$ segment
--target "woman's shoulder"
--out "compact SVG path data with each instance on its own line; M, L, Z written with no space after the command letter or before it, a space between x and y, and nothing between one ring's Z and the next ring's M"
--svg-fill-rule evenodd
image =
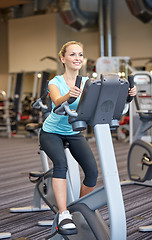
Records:
M48 84L50 85L51 84L55 84L56 85L60 84L60 83L63 79L63 75L57 75L52 79L50 80Z

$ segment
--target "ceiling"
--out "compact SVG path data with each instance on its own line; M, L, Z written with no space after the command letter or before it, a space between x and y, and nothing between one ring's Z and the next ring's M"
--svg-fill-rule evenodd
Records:
M30 0L0 0L0 9L8 8L11 7L22 4L30 3L32 1Z

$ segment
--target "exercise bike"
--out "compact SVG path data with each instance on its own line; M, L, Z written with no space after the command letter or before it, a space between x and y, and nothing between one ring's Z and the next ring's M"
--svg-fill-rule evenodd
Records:
M152 98L152 96L146 93L147 91L144 89L139 89L139 90L137 94L134 99L136 108L139 115L140 121L140 123L135 134L133 143L132 143L128 154L128 158L127 162L129 179L130 179L129 183L142 185L152 187L152 144L141 139L144 134L150 129L152 128L152 109L141 109L141 105L139 104L139 100L143 98L147 99ZM144 227L139 227L139 231L152 231L152 226L142 226ZM152 80L150 74L149 76L149 80L150 78L149 85L151 85L152 84ZM142 80L143 82L143 77Z
M54 112L58 114L69 114L69 121L75 131L81 131L85 129L88 124L94 128L95 135L99 156L100 164L102 169L104 184L101 188L95 190L89 194L68 204L68 208L72 214L78 230L78 234L74 235L65 235L58 227L58 217L57 206L54 201L52 204L52 199L43 193L43 198L50 208L56 213L52 228L53 240L64 239L75 239L82 240L86 239L91 240L103 240L107 239L116 240L126 240L126 221L125 212L121 189L115 156L110 129L111 128L118 127L118 121L121 117L127 98L129 85L127 80L121 79L116 75L107 75L103 76L102 75L100 80L96 80L90 79L86 82L79 105L76 112L70 111L69 104L67 101L54 109ZM108 205L110 220L110 231L105 223L98 210L98 209L107 204ZM41 192L44 180L48 180L46 174L40 177L38 187ZM49 175L49 184L51 179Z
M10 208L10 212L15 213L38 212L39 211L49 211L50 209L47 204L44 204L42 203L42 199L36 186L35 186L34 190L33 199L33 205L31 206L20 207ZM45 88L43 95L38 99L32 103L32 106L40 111L42 110L44 112L44 116L43 117L45 118L50 110L44 103L47 96L47 88ZM39 146L39 152L40 158L42 165L42 172L34 172L32 173L38 175L48 171L50 169L49 164L47 157L45 153L41 148L41 146ZM30 123L26 125L25 129L28 131L39 135L39 132L42 126L42 125L41 121L40 123ZM28 174L28 176L34 184L38 180L32 180L31 177L33 177ZM36 177L39 178L39 177L40 176ZM41 118L42 120L42 117Z
M35 212L53 210L54 213L57 213L58 210L56 206L57 206L54 194L52 188L52 173L53 169L49 167L49 160L43 149L39 145L39 152L42 165L42 172L35 171L31 171L28 175L31 182L35 184L34 192L33 197L33 206L20 207L10 208L10 212L15 213ZM64 144L66 158L67 158L68 169L67 174L67 202L68 204L75 200L79 198L80 188L81 187L79 167L78 164L70 153L67 141ZM33 108L38 109L42 114L44 119L47 117L51 110L51 99L49 98L46 106L46 100L48 93L47 89L48 83L47 83L46 87L42 96L38 99L32 103ZM38 131L38 135L39 137L39 132L43 124L44 123L30 123L26 125L26 130L30 132ZM37 225L46 226L52 226L52 219L47 221L39 221ZM80 85L80 80L76 82ZM51 209L50 206L49 201L51 201ZM43 201L46 204L42 204Z
M110 129L111 122L118 123L117 119L120 119L122 111L123 110L128 92L128 82L125 80L120 80L118 76L114 75L110 75L106 77L101 76L101 80L95 81L89 80L85 88L81 103L78 109L83 111L77 115L82 118L85 117L85 121L83 121L83 125L81 127L82 121L77 121L81 131L85 128L86 123L94 127L100 160L102 167L105 186L78 200L79 190L73 195L71 190L76 191L76 187L78 188L79 182L78 181L79 177L76 176L76 169L72 167L75 171L71 175L72 179L74 177L76 181L74 181L75 185L71 186L71 180L68 181L68 193L70 193L68 199L68 206L73 208L69 211L73 212L75 208L78 209L73 215L77 225L81 223L85 226L83 232L81 225L78 228L79 234L74 236L64 236L65 239L78 239L80 240L85 238L85 236L89 239L118 239L126 239L126 223L124 206L122 196L119 179L111 136ZM44 174L37 175L38 179L35 189L39 196L39 200L41 197L55 213L57 213L53 224L52 231L55 231L57 224L58 210L52 189L51 182L52 174L50 169ZM108 204L110 217L110 223L111 233L100 215L97 209L107 204ZM53 239L59 239L64 238L58 233ZM77 113L70 112L75 119ZM68 107L65 103L64 107L68 113ZM103 108L96 108L97 104ZM102 145L102 151L101 153L100 145ZM91 219L87 216L91 214ZM108 148L108 157L106 154ZM113 182L113 186L111 186L111 181ZM106 135L107 141L104 140ZM101 135L97 133L101 131ZM71 202L73 206L69 206ZM116 209L120 209L117 213ZM85 223L89 221L89 225Z

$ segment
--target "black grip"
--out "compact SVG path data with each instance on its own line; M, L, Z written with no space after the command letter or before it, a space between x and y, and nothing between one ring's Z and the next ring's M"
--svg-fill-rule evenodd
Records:
M75 87L76 85L79 89L80 88L82 79L82 78L83 77L78 75L76 78ZM70 104L74 102L76 99L75 97L71 97L67 102Z
M134 87L134 76L133 75L129 75L128 77L129 87L130 89ZM129 95L127 98L127 101L128 103L132 101L134 97Z
M42 94L42 96L40 97L43 103L45 103L48 93L48 86L49 80L47 80L47 82Z
M53 112L56 113L56 108L57 110L60 106L61 108L61 104L59 105L55 107L54 106Z
M82 79L82 76L77 75L79 76L76 77L76 81L75 86L78 86L76 87L80 88Z
M133 75L129 75L128 77L128 81L129 83L130 89L134 87L134 76Z

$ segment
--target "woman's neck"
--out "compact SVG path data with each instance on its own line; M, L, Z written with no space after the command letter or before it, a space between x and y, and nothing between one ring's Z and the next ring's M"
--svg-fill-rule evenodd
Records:
M69 87L73 87L75 84L76 78L78 74L78 71L68 72L66 71L63 75L64 78L66 82Z

